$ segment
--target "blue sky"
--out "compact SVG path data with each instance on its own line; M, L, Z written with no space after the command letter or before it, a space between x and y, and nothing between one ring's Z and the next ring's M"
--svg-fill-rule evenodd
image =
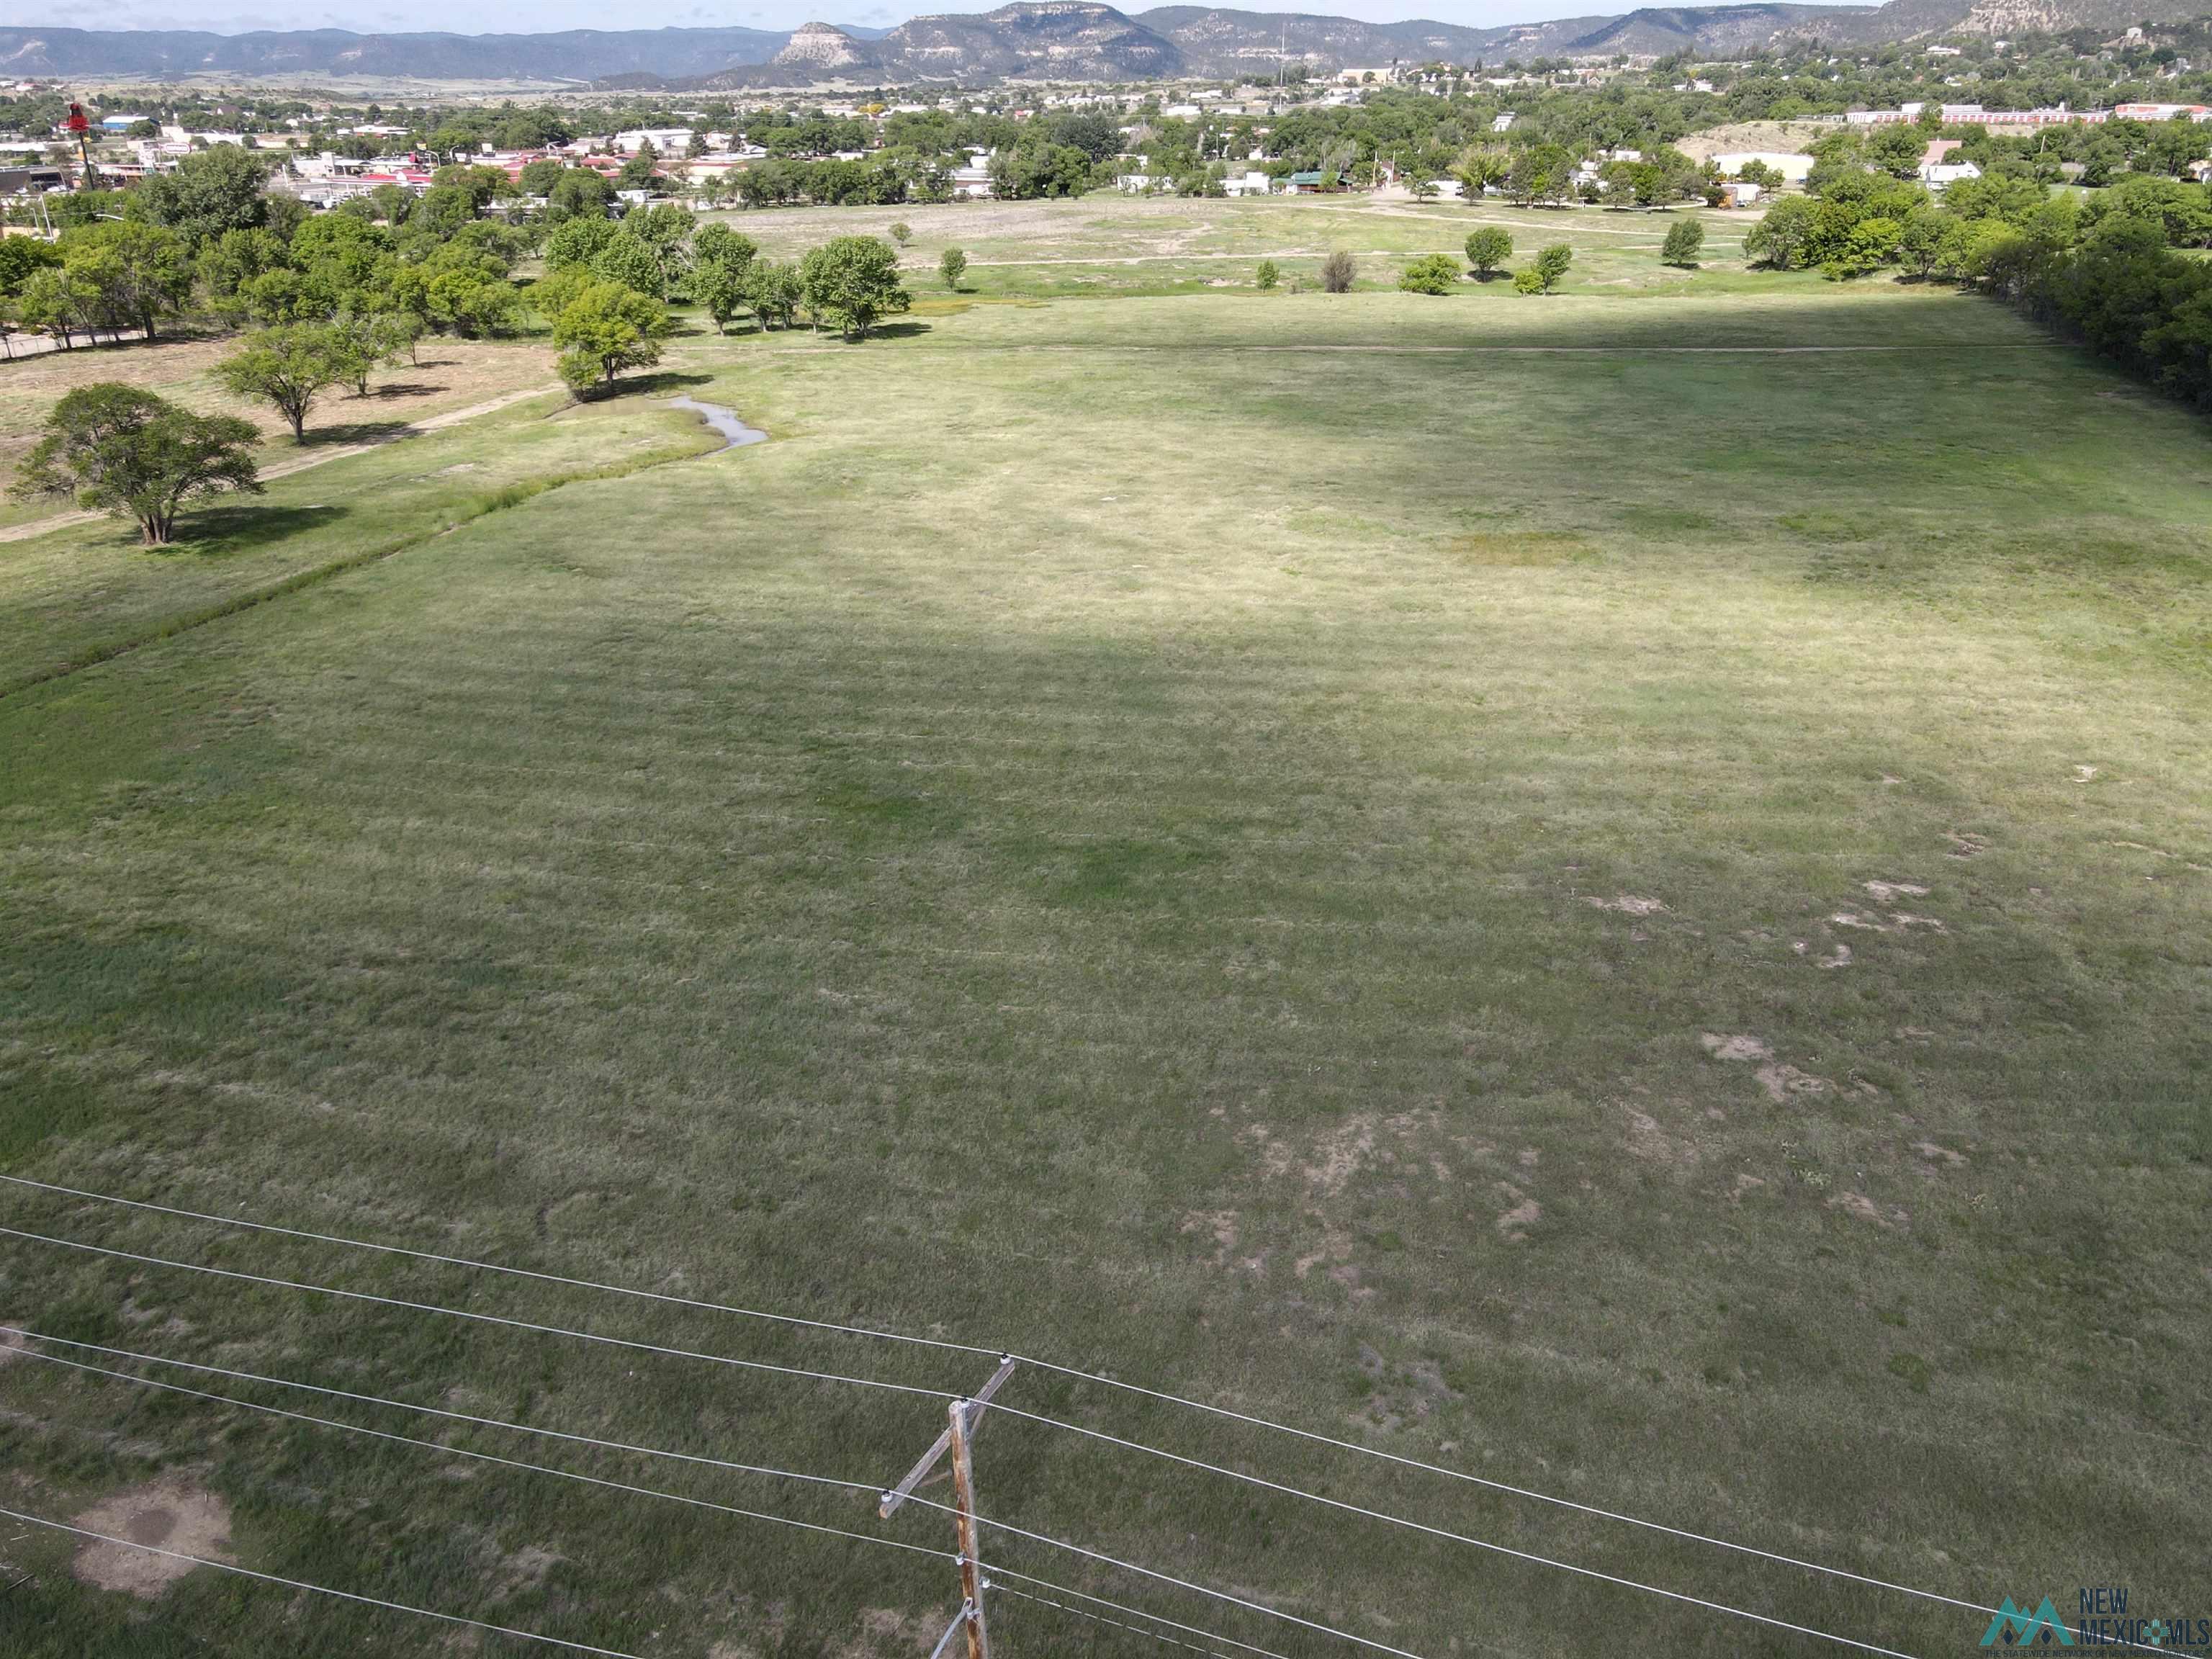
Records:
M311 0L283 6L228 3L222 0L127 0L84 9L0 0L0 24L64 24L99 29L191 28L235 33L258 29L343 28L363 32L440 30L463 33L538 33L574 28L738 26L786 30L812 19L884 27L922 13L992 10L1002 0L961 0L896 7L869 0L735 0L713 6L678 0L672 7L638 10L592 0L536 0L526 7L490 0L355 0L353 4ZM1640 0L1445 0L1375 4L1374 0L1316 0L1300 9L1381 21L1414 16L1475 27L1630 10ZM1166 0L1128 0L1121 9L1133 12Z

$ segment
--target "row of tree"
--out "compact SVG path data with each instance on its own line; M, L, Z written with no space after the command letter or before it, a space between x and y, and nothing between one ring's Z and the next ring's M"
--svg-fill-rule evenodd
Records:
M1777 203L1745 239L1751 258L1773 269L1812 268L1841 282L1890 266L1917 280L1950 279L2003 299L2185 400L2212 410L2212 263L2185 251L2212 246L2212 187L2137 174L2087 197L2054 193L2034 179L2004 172L1953 183L1937 201L1919 187L1864 169L1836 168L1811 180L1819 193Z

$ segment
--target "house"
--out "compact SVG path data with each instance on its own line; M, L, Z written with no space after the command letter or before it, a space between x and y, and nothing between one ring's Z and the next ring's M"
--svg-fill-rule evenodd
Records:
M1516 112L1506 111L1500 113L1493 118L1490 128L1492 132L1501 134L1510 131L1517 118Z
M1223 180L1224 194L1230 197L1263 196L1269 194L1273 182L1265 171L1248 170L1239 173L1228 173Z
M1155 186L1167 182L1163 176L1142 172L1133 172L1120 175L1115 181L1117 189L1126 193L1137 194L1146 193Z
M1923 165L1919 171L1921 179L1931 191L1941 191L1951 184L1964 179L1978 179L1982 176L1981 169L1971 161L1955 163L1943 162Z
M682 154L689 146L693 130L687 127L628 130L613 134L613 146L625 155L635 155L649 143L658 155Z
M1298 195L1321 193L1335 186L1334 176L1318 170L1294 171L1285 182L1286 192Z
M1723 183L1721 186L1722 206L1728 208L1747 208L1756 204L1762 195L1762 186L1757 184L1737 181Z
M994 188L988 165L992 152L986 150L973 150L969 153L967 164L951 170L951 184L954 195L960 199L988 199L994 195Z

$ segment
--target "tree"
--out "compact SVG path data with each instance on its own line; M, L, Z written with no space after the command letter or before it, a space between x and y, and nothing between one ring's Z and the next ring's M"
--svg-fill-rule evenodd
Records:
M67 233L61 244L65 268L79 275L98 292L98 304L112 325L128 325L140 328L148 340L155 339L158 318L175 312L191 290L194 272L181 235L166 228L133 222L103 222Z
M285 416L291 427L295 442L304 442L305 420L316 397L325 388L353 380L353 357L346 342L331 325L297 322L269 329L249 337L241 351L216 364L216 377L236 396L267 402Z
M1271 291L1277 286L1279 280L1279 270L1272 260L1261 260L1255 271L1255 284L1262 291Z
M588 266L604 249L621 234L617 224L602 217L580 217L566 220L553 229L547 241L545 258L548 268L556 270L574 266Z
M788 328L803 299L805 290L799 270L789 264L761 260L749 269L746 282L746 304L761 320L764 330L772 325Z
M230 490L261 493L251 447L258 435L250 423L233 416L200 416L143 389L115 382L100 382L74 390L62 398L48 418L44 434L27 458L13 493L19 496L71 495L86 509L102 510L135 519L145 546L166 545L172 538L176 514L184 503Z
M659 178L657 168L659 155L656 149L649 140L641 143L639 149L623 167L618 176L618 189L630 191L648 191Z
M716 264L729 266L742 273L757 256L758 249L753 240L720 222L711 222L698 229L691 240L691 253L696 263L702 266Z
M1532 268L1523 268L1514 273L1513 286L1516 294L1524 295L1539 295L1547 291L1540 273Z
M1662 258L1664 264L1689 269L1697 265L1703 248L1705 233L1702 222L1686 218L1672 224L1667 232L1662 246Z
M599 173L589 168L566 167L553 185L548 198L548 220L563 222L574 219L604 220L613 198L613 189Z
M801 263L800 274L808 309L818 320L829 322L848 336L864 340L882 316L908 311L911 296L899 285L896 252L888 244L872 237L842 237L809 252Z
M1320 268L1320 279L1324 291L1334 294L1348 293L1356 280L1358 272L1357 263L1348 252L1338 250L1331 252L1324 258Z
M96 315L97 291L82 275L56 265L33 270L24 281L15 302L20 320L27 328L44 331L58 339L64 349L72 349L76 332L93 333L89 320Z
M748 307L748 270L742 265L717 262L702 263L694 272L690 285L693 298L708 311L720 333L726 333L727 323Z
M229 230L260 228L269 222L270 207L262 188L267 173L266 163L239 146L224 144L185 155L173 171L149 175L131 194L135 217L177 231L191 252Z
M663 268L651 248L637 238L619 233L591 260L589 269L599 281L619 283L658 301L665 298L666 289Z
M1545 247L1537 254L1532 268L1540 280L1541 293L1550 293L1572 263L1572 250L1567 244L1558 244Z
M903 222L895 222L889 227L888 233L896 243L902 248L910 241L913 234L910 227Z
M1437 253L1421 257L1413 261L1401 274L1398 287L1404 291L1434 295L1443 295L1450 293L1462 277L1458 263L1447 254Z
M1789 198L1774 204L1745 237L1745 252L1755 261L1776 270L1788 270L1802 264L1812 240L1818 204L1803 198Z
M1952 261L1960 239L1961 223L1944 210L1923 205L1911 210L1902 222L1898 249L1900 264L1923 282Z
M553 341L562 351L556 366L563 380L580 395L610 385L623 370L658 363L660 341L672 331L672 320L661 302L620 283L599 281L585 287L564 308L553 323Z
M1467 237L1465 250L1469 264L1479 279L1486 281L1494 272L1504 268L1510 259L1513 250L1512 238L1509 231L1502 226L1486 225L1477 228Z
M968 259L963 251L957 247L947 247L940 257L939 266L940 276L947 289L957 291L968 264Z

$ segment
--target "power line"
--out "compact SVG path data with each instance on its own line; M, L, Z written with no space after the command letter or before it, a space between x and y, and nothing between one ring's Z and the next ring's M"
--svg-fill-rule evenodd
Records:
M1286 1656L1206 1630L1078 1590L994 1564L988 1569L988 1586L1006 1595L1022 1595L999 1582L1000 1577L1010 1578L1154 1622L1186 1633L1198 1636L1265 1659L1287 1659Z
M268 1574L228 1563L118 1538L35 1515L0 1508L0 1516L93 1540L210 1568L260 1582L439 1621L611 1659L637 1659L636 1656L562 1638L521 1630Z
M1573 1574L1881 1656L1887 1659L1911 1659L1911 1656L1880 1645L1644 1583L1392 1515L1182 1455L994 1402L993 1410L1231 1478L1255 1486L1401 1528ZM986 1524L1085 1556L1093 1553L1078 1547L1030 1533L986 1516ZM1165 1577L1129 1563L1111 1561L1111 1565L1152 1577ZM1354 1637L1347 1638L1394 1654L1400 1651ZM1185 1583L1189 1588L1230 1601L1237 1599ZM1093 1555L1092 1559L1110 1562L1110 1558Z
M319 1427L337 1430L437 1453L558 1478L634 1495L663 1500L741 1518L757 1520L945 1559L945 1551L769 1512L757 1511L704 1499L413 1437L112 1370L32 1349L20 1351L44 1362L144 1387L246 1409Z
M0 1325L0 1334L11 1334L33 1340L121 1358L418 1413L478 1426L499 1429L597 1448L708 1467L726 1471L763 1475L877 1494L878 1488L873 1484L737 1462L695 1454L600 1438L291 1380L56 1337L20 1328Z
M998 1350L951 1341L735 1306L476 1260L339 1237L90 1192L11 1175L0 1175L0 1182L205 1223L356 1249L703 1310L846 1334L996 1358Z
M1020 1364L1126 1391L1243 1424L1487 1489L1808 1571L1978 1613L1996 1613L1996 1609L1939 1593L1771 1551L1441 1466L1107 1376L1015 1353ZM1021 1413L1008 1406L1001 1409L1069 1431L1241 1480L1258 1480L1252 1476L1054 1419ZM1298 1491L1296 1494L1323 1504L1334 1501Z
M985 1588L997 1590L1000 1594L1049 1607L1071 1616L1139 1634L1158 1642L1212 1656L1213 1659L1227 1659L1218 1650L1206 1647L1154 1631L1083 1610L1034 1593L1017 1589L987 1580Z
M167 1259L0 1226L2 1235L144 1264L198 1273L246 1282L379 1304L658 1354L817 1381L833 1382L943 1400L945 1390L712 1354L477 1312Z
M1483 1488L1816 1574L1979 1613L1996 1614L1997 1609L1952 1596L1491 1479L1032 1356L1012 1354L1022 1364ZM995 1357L1006 1351L780 1315L372 1243L195 1212L2 1175L0 1182L136 1209L753 1318ZM64 1240L43 1239L49 1243L197 1271L625 1346L674 1356L940 1397L943 1391L691 1352L482 1315L145 1257ZM1497 1547L1231 1469L1006 1406L1010 1413L1131 1449L1398 1525L1432 1532L1481 1547ZM41 1238L0 1226L0 1234ZM1565 1571L1589 1571L1557 1562Z

